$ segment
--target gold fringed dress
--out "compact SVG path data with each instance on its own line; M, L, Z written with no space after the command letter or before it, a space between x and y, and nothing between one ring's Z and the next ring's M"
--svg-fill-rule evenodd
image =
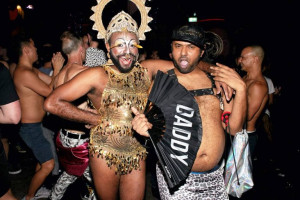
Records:
M103 92L99 112L101 116L101 119L98 125L91 130L89 151L92 156L97 156L105 159L109 167L115 167L116 173L122 175L130 173L133 169L135 170L140 168L139 163L141 159L145 159L147 154L146 150L136 139L133 135L133 132L131 122L133 118L132 114L131 107L136 107L140 112L144 111L147 102L148 92L151 82L147 74L147 70L137 63L129 73L121 73L107 65L103 66L109 78L107 85Z

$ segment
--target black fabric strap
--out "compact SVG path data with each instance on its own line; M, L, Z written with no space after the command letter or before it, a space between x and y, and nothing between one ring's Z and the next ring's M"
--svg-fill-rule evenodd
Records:
M215 88L215 84L212 76L207 73L206 73L209 79L211 80L212 84L212 88L208 88L195 90L189 90L190 93L194 96L210 95L214 95L213 87L214 88ZM174 69L170 69L172 70L168 70L167 72L169 76L173 76L177 78L175 73Z
M177 79L174 69L171 69L167 71L168 75L171 76L175 76Z
M206 73L208 77L211 81L212 83L212 87L215 88L216 88L215 81L213 80L213 76L208 73Z
M188 91L195 96L210 95L214 95L214 92L212 88L204 88L206 89L191 90Z

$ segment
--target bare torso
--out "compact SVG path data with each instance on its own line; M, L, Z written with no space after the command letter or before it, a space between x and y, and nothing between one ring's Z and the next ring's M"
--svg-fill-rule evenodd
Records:
M225 143L225 137L224 130L221 123L221 114L220 103L219 99L215 96L211 95L197 96L196 99L199 107L202 123L203 133L201 145L199 150L197 154L197 157L192 168L192 171L206 171L211 169L217 165L221 158L223 154ZM202 70L200 70L200 66L195 68L193 72L183 75L175 71L179 81L185 88L189 90L193 90L207 88L212 88L212 82ZM158 60L153 60L149 61L145 60L147 61L142 62L142 66L148 68L151 76L152 71L150 70L156 71L158 67L161 71L165 72L170 69L174 69L174 65L172 61ZM203 63L201 63L201 67L208 69L210 65L203 66L202 67Z
M74 64L68 63L67 63L55 78L54 83L54 89L61 85L70 80L79 73L84 70L88 69L88 67L73 63ZM82 109L86 109L87 107L87 101L83 101L81 98L82 101L79 101L81 102L76 101L77 106ZM78 130L77 130L70 128L66 129L74 133L74 132L78 134L82 134L86 132Z
M63 67L63 68L56 77L54 83L54 88L55 88L70 80L71 79L79 73L84 70L88 68L88 67L83 66L78 64L67 64L67 65Z
M221 122L220 118L222 112L220 108L220 101L216 96L212 95L205 95L203 96L197 96L196 100L198 104L201 118L202 122L202 141L199 149L193 166L191 171L206 171L211 169L217 165L221 158L223 154L225 143L225 136L223 128ZM206 88L212 88L212 83L205 73L197 68L192 72L184 75L177 73L178 80L186 89L191 90L201 89Z
M39 94L35 91L28 87L27 86L24 80L25 77L23 76L24 72L27 73L29 69L19 68L17 67L14 73L14 81L16 88L18 94L20 98L21 108L21 122L24 123L34 123L41 122L46 113L44 109L43 110L44 97ZM30 73L34 73L37 77L38 75L38 71L37 73L36 69L32 69L28 72Z
M257 79L252 79L244 78L244 80L246 84L248 96L248 105L247 126L247 131L255 131L256 129L256 124L257 120L260 116L263 111L268 100L268 87L266 82L264 78L262 76L260 77L255 78ZM260 89L260 94L253 94L255 89L256 90L258 89L253 87L259 87Z

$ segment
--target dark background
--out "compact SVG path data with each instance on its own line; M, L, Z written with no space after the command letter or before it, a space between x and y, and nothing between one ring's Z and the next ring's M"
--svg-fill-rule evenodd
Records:
M295 70L295 64L294 60L297 56L294 48L299 44L298 40L299 36L296 32L298 23L298 14L296 1L288 0L271 1L257 0L242 0L238 1L210 0L146 0L146 5L152 7L149 14L154 20L148 25L152 28L152 32L146 33L146 45L150 48L158 48L168 51L169 45L168 39L172 29L179 24L187 22L187 19L195 13L199 21L207 19L224 19L220 22L199 23L206 24L216 24L223 27L228 31L231 43L237 48L233 52L238 54L241 47L246 44L251 42L255 42L263 45L266 51L271 58L272 62L272 71L276 77L282 75L282 70L291 72ZM21 30L25 30L32 33L38 43L50 42L54 43L59 41L59 37L64 30L69 29L80 31L91 29L93 22L89 19L92 14L91 7L97 4L96 0L1 0L0 7L0 22L2 25L0 36L0 44L9 45L9 40L11 35L17 33ZM104 26L108 24L108 20L117 13L122 10L129 12L135 10L131 7L129 11L128 0L114 0L108 4L103 13ZM9 20L9 16L8 11L14 9L17 4L21 5L24 11L24 20L19 15L16 20ZM140 18L139 11L131 13L138 22ZM32 10L26 8L27 4L32 4L35 8ZM294 73L287 73L288 76Z

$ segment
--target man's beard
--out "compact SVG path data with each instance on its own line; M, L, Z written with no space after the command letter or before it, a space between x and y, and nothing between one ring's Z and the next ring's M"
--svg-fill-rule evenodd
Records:
M134 63L135 65L137 58L136 60L137 56L134 55L130 53L128 54L133 57L132 63L131 64L129 68L123 68L120 63L119 60L119 58L126 55L127 54L124 54L116 56L112 55L112 52L110 52L110 56L113 63L121 73L127 73L131 71L134 66Z

